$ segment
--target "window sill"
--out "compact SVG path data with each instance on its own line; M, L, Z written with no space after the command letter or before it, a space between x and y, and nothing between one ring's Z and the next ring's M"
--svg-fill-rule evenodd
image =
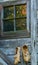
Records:
M9 33L3 32L3 34L4 35L0 36L0 39L13 39L24 38L30 38L30 33L27 31L23 31L21 32L14 32L16 33L11 32Z

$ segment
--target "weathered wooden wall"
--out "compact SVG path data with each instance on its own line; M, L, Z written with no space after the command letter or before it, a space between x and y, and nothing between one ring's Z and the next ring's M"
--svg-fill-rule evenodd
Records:
M0 41L0 48L7 56L7 58L8 56L13 63L14 61L15 49L17 46L21 46L20 47L24 45L24 44L28 45L30 53L31 55L31 48L32 50L31 45L31 39L30 38L26 39L25 38L23 39L15 39L11 40L13 39L8 40L4 40ZM25 63L22 56L22 49L21 51L21 63L17 64L20 65L25 65ZM28 64L29 65L31 65L31 59Z
M0 40L0 49L3 50L4 53L9 57L12 62L14 61L15 48L18 46L20 46L20 47L24 45L24 44L28 45L31 56L31 59L29 63L27 64L30 65L38 65L38 19L35 17L37 16L36 13L38 9L38 0L37 1L36 3L36 0L32 0L30 1L31 5L31 10L30 14L31 12L31 17L29 16L31 19L30 18L31 24L30 22L31 26L31 37L29 38L16 39L3 40ZM24 63L22 56L22 52L21 55L21 63L17 65L25 65L25 61ZM34 40L35 42L35 48L34 45Z

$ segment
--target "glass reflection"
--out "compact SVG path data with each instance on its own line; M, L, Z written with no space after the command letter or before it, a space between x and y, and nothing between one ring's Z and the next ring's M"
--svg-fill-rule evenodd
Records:
M10 7L5 7L4 10L4 18L9 19L14 18L14 7L12 6Z
M16 30L26 30L26 19L17 19L16 22Z
M14 31L14 20L4 20L3 23L3 31Z
M26 5L17 5L16 8L16 17L26 17Z

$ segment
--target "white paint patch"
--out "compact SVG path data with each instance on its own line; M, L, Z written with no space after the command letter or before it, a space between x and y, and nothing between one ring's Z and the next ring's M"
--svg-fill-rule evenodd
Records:
M4 59L0 58L0 65L8 65L2 60Z

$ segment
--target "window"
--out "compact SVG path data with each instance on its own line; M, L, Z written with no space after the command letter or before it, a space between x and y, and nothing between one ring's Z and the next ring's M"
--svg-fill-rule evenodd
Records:
M4 7L4 13L3 26L3 31L5 32L10 31L8 32L13 31L11 32L17 31L26 30L27 27L25 26L27 25L26 22L27 17L26 10L27 6L26 8L26 4L22 4L24 5L17 5L14 7L15 6Z
M3 22L3 34L6 35L10 35L8 36L12 35L14 37L29 37L29 33L27 29L27 3L23 3L25 4L18 4L14 5L6 6L3 7L3 20L2 18ZM28 23L29 23L29 22L28 21Z

